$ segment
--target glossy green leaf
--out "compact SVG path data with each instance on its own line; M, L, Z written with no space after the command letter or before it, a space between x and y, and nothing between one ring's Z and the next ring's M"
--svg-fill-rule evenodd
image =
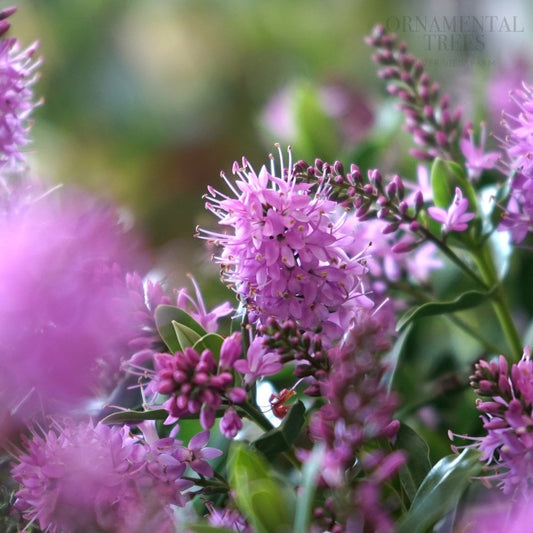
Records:
M213 333L208 333L200 338L194 343L193 348L199 353L206 349L210 350L214 356L218 359L220 354L220 350L224 339L223 337L217 334Z
M207 334L204 328L186 312L177 307L169 305L159 305L155 311L154 316L157 329L163 341L167 346L172 354L182 350L181 345L176 334L173 322L179 323L197 333L198 338L202 337Z
M154 409L156 410L142 411L135 411L131 410L127 411L118 411L107 416L101 420L102 423L109 424L116 424L140 422L146 420L165 420L168 416L169 412L164 409Z
M479 459L481 455L476 449L468 448L459 455L450 455L443 458L433 467L420 486L409 510L397 529L398 533L424 533L456 506L458 501L472 478L480 472L482 465Z
M290 407L287 415L280 426L265 433L253 442L254 447L263 453L267 459L272 460L279 454L289 450L295 441L305 421L305 406L300 400Z
M175 322L177 321L172 321L172 326L175 332L177 340L180 346L180 351L183 351L185 348L193 346L203 337L191 328L181 323Z
M293 490L286 484L271 473L268 464L262 456L252 450L242 443L234 443L229 453L228 464L229 482L234 494L237 505L257 533L283 532L290 533L294 519L295 497Z
M469 201L469 211L477 211L477 203L475 191L470 183L467 179L461 166L452 161L447 161L440 158L436 158L433 163L430 176L431 184L433 192L433 201L436 206L444 208L448 208L452 202L455 194L455 188L459 187L464 195Z
M411 428L406 424L402 422L399 429L394 446L397 449L405 450L407 453L407 463L400 471L399 475L402 486L410 501L413 501L417 490L431 469L431 463L429 457L429 448L426 442Z
M399 332L413 321L420 318L425 317L456 312L472 308L479 305L492 296L494 290L486 291L476 291L468 291L462 294L455 299L450 301L443 301L429 302L409 310L398 320L396 328Z
M314 448L311 454L305 462L303 466L301 487L302 491L299 495L296 504L296 509L294 527L294 533L307 533L309 530L309 526L311 519L311 515L314 503L314 498L325 451L324 447L319 445Z

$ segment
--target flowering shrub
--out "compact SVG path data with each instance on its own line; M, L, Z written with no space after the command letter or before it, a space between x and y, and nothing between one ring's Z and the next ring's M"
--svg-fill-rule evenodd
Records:
M504 282L506 262L533 229L532 162L533 89L525 82L512 92L518 111L504 113L505 139L488 152L486 123L463 125L461 115L403 43L378 25L367 39L390 97L396 100L415 145L410 155L423 162L411 178L351 163L295 160L292 148L280 148L257 170L244 157L218 185L209 186L205 206L214 223L196 231L214 251L214 260L234 298L208 310L198 281L173 290L148 277L138 237L124 228L116 210L82 192L50 188L32 177L22 148L30 141L28 117L38 102L33 93L36 44L22 50L16 39L4 37L13 8L0 12L0 353L0 442L11 464L2 518L6 531L82 532L351 532L472 531L472 520L499 530L524 527L533 481L533 362L524 329L512 312ZM448 323L472 345L460 368L435 367L436 380L419 381L409 357L424 324ZM472 424L455 428L441 402L466 389L457 408ZM428 428L447 425L452 439L444 451L428 438ZM495 508L478 519L500 490L509 514ZM451 270L453 281L445 288L438 276Z

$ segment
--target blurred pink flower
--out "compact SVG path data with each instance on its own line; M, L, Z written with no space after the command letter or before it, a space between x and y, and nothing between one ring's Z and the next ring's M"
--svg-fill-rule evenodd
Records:
M127 354L127 343L132 337L130 325L132 308L122 269L132 266L137 257L137 239L123 231L113 208L81 193L57 191L9 212L0 213L0 337L2 368L0 375L0 418L9 414L22 419L42 411L53 412L76 409L99 392L105 392L115 385L121 358Z
M12 476L21 486L17 492L15 505L27 519L37 522L41 529L54 533L65 532L98 531L120 533L141 533L148 530L169 533L175 531L169 511L168 504L181 505L185 504L185 495L181 493L193 484L181 478L186 468L185 464L175 458L180 444L172 439L162 439L148 446L141 437L131 436L128 426L109 426L89 423L77 424L68 422L61 426L57 425L43 436L33 431L33 440L26 439L24 443L25 451L18 454L17 463L12 469Z

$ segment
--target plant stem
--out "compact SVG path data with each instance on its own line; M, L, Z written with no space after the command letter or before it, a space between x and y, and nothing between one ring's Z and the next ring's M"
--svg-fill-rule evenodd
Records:
M491 253L487 243L484 243L478 250L473 253L473 256L485 282L490 287L495 287L495 291L492 299L492 304L507 341L509 347L511 352L508 358L511 362L518 362L523 352L523 348L520 336L514 323L504 289L498 277Z
M435 244L444 255L449 259L474 281L484 289L487 290L491 287L491 284L487 284L487 281L479 277L474 270L473 270L462 260L459 257L450 247L446 245L444 241L440 239L424 227L423 226L420 230L426 238Z
M260 427L264 430L268 431L275 428L268 419L257 409L248 402L246 402L237 406L245 412L246 416L256 423Z

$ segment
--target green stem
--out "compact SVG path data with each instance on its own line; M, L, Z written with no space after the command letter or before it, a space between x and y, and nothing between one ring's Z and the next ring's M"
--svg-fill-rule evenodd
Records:
M487 284L486 280L480 278L476 272L469 267L464 261L459 258L455 252L445 244L445 242L437 237L423 226L420 230L426 238L435 244L443 254L460 268L463 272L484 289L487 290L491 287L491 284Z
M509 347L511 352L509 359L513 362L517 362L521 357L523 350L521 339L514 323L504 289L500 282L489 247L485 242L478 250L473 253L474 258L484 280L489 287L495 287L496 289L492 298L492 304L507 341Z
M260 427L267 432L275 428L268 419L257 409L248 402L246 402L237 406L245 412L246 416L256 423Z

